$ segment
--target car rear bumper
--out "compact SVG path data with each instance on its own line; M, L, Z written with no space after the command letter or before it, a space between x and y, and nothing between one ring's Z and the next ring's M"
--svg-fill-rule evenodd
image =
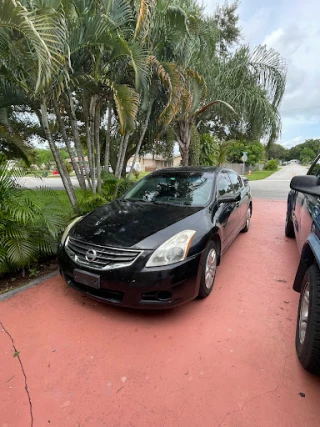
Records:
M127 273L124 268L122 273L118 271L100 272L100 287L97 289L87 286L76 281L74 271L80 268L67 255L62 249L58 255L60 266L60 272L69 286L93 299L109 304L126 307L145 309L158 309L171 308L187 302L195 298L199 294L200 272L199 264L201 259L201 253L188 259L172 268L164 267L159 267L151 269L145 268L139 271Z

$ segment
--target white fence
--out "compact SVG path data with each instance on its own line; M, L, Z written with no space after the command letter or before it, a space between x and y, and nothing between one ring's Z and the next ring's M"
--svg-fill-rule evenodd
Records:
M244 174L248 173L249 170L253 171L258 170L262 170L264 165L261 163L255 165L251 165L247 166L246 164L244 167L243 163L225 163L221 166L231 169L232 169L239 174Z

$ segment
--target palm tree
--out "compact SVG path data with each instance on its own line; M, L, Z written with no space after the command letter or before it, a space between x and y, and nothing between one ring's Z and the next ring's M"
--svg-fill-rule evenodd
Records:
M41 256L55 254L57 247L58 237L66 225L67 219L64 215L58 199L54 191L44 188L35 192L28 190L21 191L21 187L17 184L17 180L21 175L20 170L9 170L4 158L0 155L0 273L4 273L14 268L25 268L35 261ZM38 197L47 201L41 205L37 202Z

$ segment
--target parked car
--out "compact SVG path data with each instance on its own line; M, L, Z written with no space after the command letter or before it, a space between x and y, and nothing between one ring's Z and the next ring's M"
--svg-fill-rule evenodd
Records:
M240 231L248 231L252 212L252 200L249 186L244 184L243 179L232 170L212 167L181 167L160 170L148 175L134 186L121 198L97 209L85 216L77 218L65 230L58 253L61 273L70 286L98 300L121 306L144 308L166 308L176 306L198 297L207 297L213 289L216 273L221 257Z
M286 216L285 233L287 237L296 237L297 244L301 255L293 286L294 290L300 293L295 342L298 357L303 367L307 370L315 374L320 375L320 198L320 154L310 168L307 175L294 177L291 181L290 186L291 190L288 196L287 212Z

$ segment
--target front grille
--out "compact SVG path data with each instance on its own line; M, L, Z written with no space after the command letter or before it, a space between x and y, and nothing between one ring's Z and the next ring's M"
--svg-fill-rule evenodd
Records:
M89 243L83 241L72 237L68 237L65 247L67 253L73 261L80 265L86 266L96 270L105 270L123 267L131 265L139 256L143 251L102 246Z

